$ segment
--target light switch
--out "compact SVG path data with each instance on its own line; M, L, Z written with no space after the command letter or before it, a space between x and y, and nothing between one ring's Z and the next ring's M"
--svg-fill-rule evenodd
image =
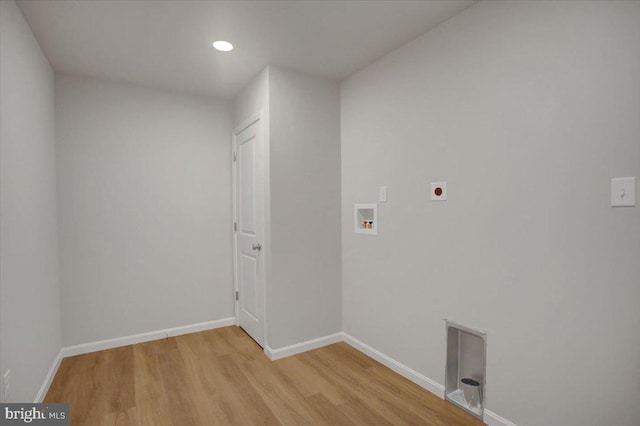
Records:
M623 178L613 178L611 181L611 206L636 206L635 195L635 177L625 177Z
M447 182L431 182L431 201L447 201Z
M386 202L387 200L387 186L380 186L379 191L379 202Z

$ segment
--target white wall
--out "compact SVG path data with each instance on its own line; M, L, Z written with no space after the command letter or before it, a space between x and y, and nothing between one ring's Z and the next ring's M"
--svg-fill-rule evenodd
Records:
M231 245L230 140L232 120L231 104L209 98L170 93L157 90L60 75L56 77L56 107L61 263L63 344L70 345L229 317L233 316Z
M54 108L54 75L48 63L14 1L2 0L0 4L0 261L0 372L11 370L10 401L33 401L61 346L60 307L58 272L58 246L56 224L56 194Z
M342 126L343 318L346 332L440 383L444 383L445 318L488 330L487 408L521 425L640 425L640 309L640 219L639 208L610 208L609 203L610 178L618 176L640 176L640 2L564 2L486 1L476 5L346 80L341 86ZM376 237L353 234L353 202L376 202L378 185L389 185L388 203L379 205L380 234ZM429 181L448 180L449 202L429 202Z
M238 126L255 114L261 111L266 114L268 113L269 103L269 67L267 67L251 80L247 86L238 94L234 100L234 128ZM264 120L268 122L268 117Z
M267 292L268 345L275 349L335 333L341 331L341 271L340 204L340 108L338 83L271 66L269 72L270 157L271 271Z
M236 98L234 124L238 125L256 113L262 110L266 129L266 144L269 155L266 170L266 242L264 251L267 277L266 296L267 345L274 349L341 332L341 292L340 217L338 208L340 201L340 145L339 88L337 83L277 67L269 66L251 81Z

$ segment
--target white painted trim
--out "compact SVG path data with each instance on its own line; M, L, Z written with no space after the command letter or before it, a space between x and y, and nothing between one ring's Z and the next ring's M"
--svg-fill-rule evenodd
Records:
M276 349L273 349L266 345L264 351L268 358L273 361L290 356L294 355L325 346L344 341L344 333L341 332L330 335L302 342L292 345Z
M188 325L143 333L99 341L81 344L62 348L61 353L63 357L67 357L130 345L145 342L176 336L228 326L235 325L235 316L227 318Z
M444 399L444 386L386 355L345 332L341 332L276 349L272 349L265 344L264 354L273 361L343 341L359 351L386 366L397 373L439 397ZM205 322L111 339L62 348L55 360L42 385L34 401L37 403L43 400L49 388L63 358L118 347L186 334L228 326L235 324L236 318L232 317L219 320ZM517 426L516 424L485 408L484 413L484 421L489 426Z
M234 325L236 321L234 317L217 320L204 322L183 326L171 328L117 338L99 341L61 348L35 398L33 403L38 403L42 402L48 391L61 363L63 358L108 349L170 337Z
M345 332L341 332L327 336L276 349L265 346L264 352L268 358L274 361L283 358L343 341L364 354L377 361L404 377L437 396L444 399L445 387L442 385L392 358L372 347ZM489 426L517 426L516 424L489 410L484 409L484 422Z
M348 334L343 332L344 343L345 342L357 350L381 363L397 373L439 397L444 399L444 395L445 387L442 385L375 349L361 341ZM496 414L489 410L484 409L484 422L489 426L517 426L516 424Z
M516 424L496 414L489 410L485 409L484 412L484 422L489 426L517 426Z
M238 219L236 202L237 168L236 137L236 129L233 129L231 136L231 194L232 216L232 223L231 225L233 230L232 235L232 279L235 325L239 327L239 302L236 298L236 295L239 290L238 285L238 270L237 247L237 225Z
M267 346L267 304L266 289L268 278L267 270L269 263L270 244L269 193L270 184L269 169L269 141L268 120L264 108L245 119L242 123L232 130L231 140L232 152L231 164L232 174L232 184L231 188L232 198L232 219L234 223L240 223L237 203L238 179L238 167L237 156L238 152L237 139L238 135L256 122L260 122L262 132L263 152L263 222L263 248L261 254L264 260L262 275L263 279L262 298L262 317L263 331L262 342L258 342L259 339L254 339L261 345ZM238 238L239 234L235 229L232 236L232 247L233 251L232 260L234 303L235 326L240 326L240 302L234 297L239 290L239 283Z
M63 358L63 353L61 349L55 359L51 367L34 400L34 403L41 403L46 395L50 387L60 365Z
M407 366L397 361L348 334L344 333L344 341L351 346L386 366L397 373L422 387L441 398L444 398L444 386L423 375Z

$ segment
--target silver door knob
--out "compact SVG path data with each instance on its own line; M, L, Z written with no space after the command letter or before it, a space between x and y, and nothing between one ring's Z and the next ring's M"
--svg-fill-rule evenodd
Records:
M253 244L252 248L254 249L252 250L261 250L262 246L260 243L256 243L258 244Z

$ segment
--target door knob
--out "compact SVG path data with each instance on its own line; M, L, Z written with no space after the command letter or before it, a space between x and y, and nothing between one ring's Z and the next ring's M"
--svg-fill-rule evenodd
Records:
M262 246L260 243L256 243L258 244L253 244L252 248L254 249L252 250L261 250Z

